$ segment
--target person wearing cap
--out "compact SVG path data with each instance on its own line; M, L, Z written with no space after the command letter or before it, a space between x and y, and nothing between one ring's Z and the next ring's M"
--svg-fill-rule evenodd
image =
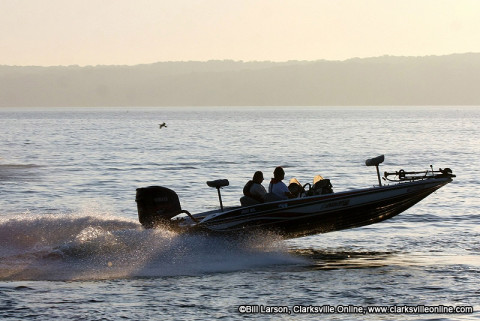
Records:
M263 203L265 201L265 197L266 191L262 183L264 179L262 171L258 171L253 174L253 179L248 182L245 186L243 190L244 195Z
M292 195L289 190L287 186L281 181L285 178L285 173L282 167L276 167L273 173L274 174L274 178L272 178L268 188L269 193L272 193L276 195L281 199L287 199L291 197L292 197Z

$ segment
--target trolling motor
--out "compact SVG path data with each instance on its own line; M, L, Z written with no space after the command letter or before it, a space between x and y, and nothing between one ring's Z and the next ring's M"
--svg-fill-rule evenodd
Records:
M456 177L450 168L441 169L440 167L438 171L433 170L433 166L430 165L431 170L421 171L410 171L408 172L402 169L398 171L392 172L384 172L384 178L389 181L397 182L408 181L422 180L424 179L433 178ZM396 176L392 179L387 176Z
M440 167L438 171L434 170L432 165L430 165L430 170L422 171L406 171L402 169L398 171L392 172L384 172L383 180L394 182L400 182L409 181L422 180L430 178L434 178L457 177L452 172L450 168L441 169ZM366 160L366 166L375 166L376 168L379 184L379 186L382 186L380 173L379 170L379 166L384 160L384 155L380 155L380 156ZM393 178L389 178L389 176L396 176Z

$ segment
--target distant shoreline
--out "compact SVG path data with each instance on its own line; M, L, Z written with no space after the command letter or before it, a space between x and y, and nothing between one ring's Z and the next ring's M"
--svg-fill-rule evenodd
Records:
M480 53L468 53L441 56L409 57L386 56L370 58L356 58L340 61L243 62L230 60L199 62L167 62L130 66L70 66L38 67L0 66L0 107L171 107L222 106L226 107L261 106L423 106L480 106L480 92L477 87L480 82Z

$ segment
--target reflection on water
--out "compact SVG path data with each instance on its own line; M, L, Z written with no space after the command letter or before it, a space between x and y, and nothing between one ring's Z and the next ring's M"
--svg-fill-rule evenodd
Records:
M304 267L313 270L351 269L370 268L379 267L389 265L389 259L393 257L394 253L388 252L350 251L338 251L334 252L309 249L297 249L289 251L291 254L312 260L312 264Z
M293 249L288 252L293 255L307 259L312 263L301 267L306 269L317 270L348 269L355 269L370 268L390 266L404 267L413 266L423 267L430 266L447 266L462 265L469 266L473 268L480 268L480 256L468 254L462 255L450 255L439 253L437 256L430 253L389 252L359 251L330 251L310 249Z
M32 164L0 164L0 182L4 182L9 181L14 182L18 181L37 180L40 174L38 169L42 167L38 165Z

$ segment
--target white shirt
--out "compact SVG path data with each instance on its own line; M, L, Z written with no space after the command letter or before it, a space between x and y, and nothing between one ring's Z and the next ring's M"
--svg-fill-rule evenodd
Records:
M269 190L270 192L275 194L281 198L282 199L288 199L288 197L284 194L289 192L288 187L281 181L275 184L270 184L269 186Z

